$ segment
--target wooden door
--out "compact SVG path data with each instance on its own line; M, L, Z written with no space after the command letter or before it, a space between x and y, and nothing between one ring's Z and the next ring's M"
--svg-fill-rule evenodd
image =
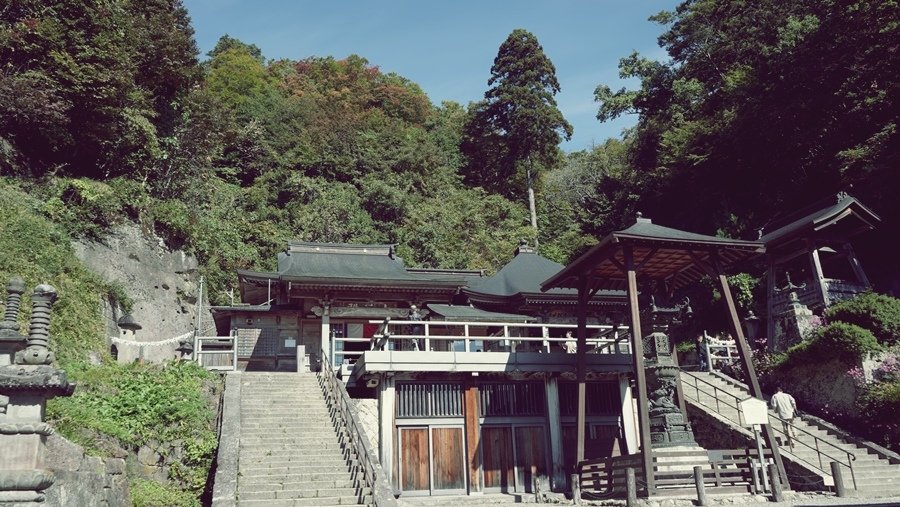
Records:
M463 433L463 428L438 428L432 428L432 455L433 469L432 478L433 490L457 490L464 491L466 486L465 477L465 455Z
M483 426L481 431L483 464L484 488L489 489L499 488L500 491L506 492L514 490L514 476L512 434L510 427L497 427Z
M547 476L547 458L545 450L545 432L543 426L520 426L514 428L516 444L516 478L519 491L533 492L533 481L537 478Z
M400 486L402 491L430 491L429 472L429 441L427 428L400 428Z

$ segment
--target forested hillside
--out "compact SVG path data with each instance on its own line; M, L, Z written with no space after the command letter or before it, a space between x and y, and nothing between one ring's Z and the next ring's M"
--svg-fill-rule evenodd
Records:
M541 254L564 263L608 231L630 224L637 210L664 225L749 238L773 216L853 186L851 192L884 218L879 239L860 253L881 289L890 289L900 278L894 251L900 223L900 144L897 131L900 87L900 8L895 0L688 1L653 18L667 28L659 40L669 58L656 62L634 53L621 59L621 76L637 78L639 89L614 91L605 83L597 83L598 120L637 113L637 126L588 150L563 155L558 145L572 130L553 100L563 84L533 33L516 29L500 47L492 69L485 69L485 99L465 105L428 97L417 84L357 55L322 55L299 60L270 60L255 44L224 35L208 55L199 55L188 15L180 0L20 0L0 4L0 212L0 276L23 273L31 284L47 281L61 285L60 318L54 321L54 334L69 334L60 357L85 378L142 386L143 373L88 368L87 353L97 348L98 316L89 306L103 297L128 298L84 271L63 244L74 237L102 237L110 227L127 220L198 256L213 302L225 302L227 290L236 286L235 269L274 269L276 255L288 239L327 242L397 243L400 256L413 266L494 270L508 261L519 238L538 240ZM147 429L112 425L130 405L104 402L103 392L92 398L110 426L91 429L133 446L160 436ZM180 481L190 496L199 493L211 450L205 447L192 455L200 472ZM74 405L54 413L73 428L89 418ZM209 417L191 400L192 432ZM534 195L535 225L529 219L529 195Z

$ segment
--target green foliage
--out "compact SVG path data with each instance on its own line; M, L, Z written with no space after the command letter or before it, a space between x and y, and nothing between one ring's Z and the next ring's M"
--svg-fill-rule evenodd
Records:
M898 156L897 95L898 72L891 70L897 63L896 41L900 36L896 2L873 0L819 0L736 2L724 0L683 1L674 12L664 12L652 19L667 26L658 43L668 52L669 62L654 62L634 53L620 61L620 76L640 80L638 89L613 91L606 85L597 86L596 98L600 103L598 118L605 121L627 113L640 114L629 155L632 166L642 176L628 185L630 192L639 196L639 208L649 217L666 217L666 224L709 233L720 229L732 234L750 233L776 213L793 211L813 196L824 196L853 184L853 193L875 209L895 229L900 218L900 207L891 190L900 187L895 162ZM629 213L626 205L618 213ZM609 228L622 220L613 219Z
M900 425L897 415L900 410L900 381L895 380L891 382L880 382L868 388L863 396L859 401L861 417L866 421L863 427L867 428L868 433L888 447L896 451L900 448Z
M870 353L881 351L883 348L871 332L858 326L841 322L835 322L816 328L810 338L790 348L778 366L789 368L795 365L813 363L834 360L842 360L846 362L852 362Z
M895 298L885 295L869 292L837 304L827 309L824 315L829 322L838 321L856 325L869 330L878 338L879 342L889 345L891 344L900 343L900 299Z
M166 155L158 140L169 132L177 119L172 108L175 100L192 87L199 75L196 59L196 48L186 11L179 0L80 2L24 0L0 11L0 61L7 63L0 84L0 134L24 157L31 171L38 173L61 167L72 175L103 176L132 173L143 165L155 163ZM8 159L1 160L3 170L14 170Z
M42 203L18 189L7 181L0 178L0 253L0 280L4 285L13 276L23 276L29 291L39 284L48 283L57 289L59 298L55 304L50 329L53 349L60 364L64 367L87 359L87 353L104 351L105 347L102 335L102 322L99 310L102 297L118 298L116 290L88 271L75 257L68 237L60 227L41 216ZM20 321L24 333L31 306L28 291L23 297Z
M129 490L131 497L133 507L198 507L201 505L195 494L153 481L141 479L134 479L129 482Z
M159 445L163 443L183 442L184 448L183 457L171 467L170 476L196 495L203 489L216 445L216 436L211 427L213 415L206 397L215 392L218 379L194 362L176 362L163 365L121 365L110 363L94 367L73 367L67 372L79 386L73 397L53 399L48 405L48 417L61 434L95 452L105 452L98 445L97 434L112 436L123 446L134 450L143 445Z

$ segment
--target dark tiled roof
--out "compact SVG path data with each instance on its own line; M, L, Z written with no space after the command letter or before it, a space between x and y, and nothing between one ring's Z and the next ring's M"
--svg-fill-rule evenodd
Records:
M790 240L797 236L813 231L817 231L835 224L839 221L852 217L852 225L847 226L845 233L849 236L875 227L880 218L855 198L845 193L841 193L834 198L816 203L797 212L776 219L763 230L764 234L758 239L768 246Z
M553 276L540 284L545 291L560 287L577 288L579 276L587 275L592 290L624 289L626 285L626 276L622 269L625 264L623 245L629 245L633 248L634 263L641 275L654 279L664 280L676 289L705 275L703 265L712 263L712 252L716 252L721 263L725 265L762 253L764 249L762 243L704 235L653 224L649 219L638 218L632 226L605 236L597 245Z
M523 293L540 292L540 283L561 270L563 265L555 262L529 251L518 254L494 275L471 283L464 291L468 294L480 294L494 296L507 297ZM574 293L574 291L567 289L553 289L550 293Z
M478 309L471 306L438 304L427 304L428 308L434 313L439 315L447 320L490 322L532 322L538 320L534 317L523 315L493 312Z

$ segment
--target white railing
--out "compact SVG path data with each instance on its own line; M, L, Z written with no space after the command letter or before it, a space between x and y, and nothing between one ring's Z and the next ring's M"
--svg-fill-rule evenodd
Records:
M371 320L369 324L381 324L378 330L372 338L352 337L332 337L331 353L336 365L355 362L367 350L485 352L576 352L577 324L563 324L457 321L427 321L387 320ZM588 353L605 354L630 354L629 328L624 326L598 325L587 325Z
M736 341L730 338L726 339L720 339L707 335L705 331L703 340L706 348L706 356L708 359L706 363L707 371L720 370L724 367L737 365L739 358Z
M236 371L238 365L236 335L229 336L197 336L195 339L195 357L199 365L211 370L225 370Z

